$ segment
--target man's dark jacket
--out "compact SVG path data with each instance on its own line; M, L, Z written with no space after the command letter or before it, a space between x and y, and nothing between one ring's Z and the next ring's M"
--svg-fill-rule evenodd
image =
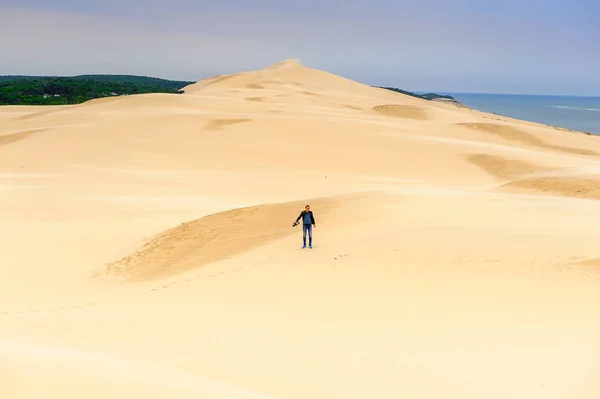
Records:
M304 210L303 210L295 221L296 225L301 218L303 220L303 224L308 225L313 224L311 225L316 225L315 220L312 211L309 210L308 212Z

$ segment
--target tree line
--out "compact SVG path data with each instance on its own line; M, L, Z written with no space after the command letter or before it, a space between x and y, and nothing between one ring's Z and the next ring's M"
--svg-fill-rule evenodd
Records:
M53 105L81 103L92 99L113 96L149 93L182 93L181 89L185 86L195 82L177 81L148 77L131 75L82 75L71 77L12 76L0 76L0 105Z
M418 94L400 89L393 87L386 87L374 86L376 87L393 91L403 94L423 99L428 100L432 100L438 98L442 98L450 100L456 101L452 96L448 95L442 95L434 93Z

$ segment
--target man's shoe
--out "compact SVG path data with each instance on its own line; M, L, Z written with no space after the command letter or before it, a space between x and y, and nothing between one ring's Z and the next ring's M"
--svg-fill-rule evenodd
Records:
M305 249L306 248L306 244L305 243L302 247L302 249Z
M312 249L312 244L309 244L309 248Z

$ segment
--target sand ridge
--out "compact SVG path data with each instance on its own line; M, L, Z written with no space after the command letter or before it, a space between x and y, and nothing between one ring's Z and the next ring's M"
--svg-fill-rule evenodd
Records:
M524 144L541 148L563 152L570 154L594 156L599 154L598 152L588 149L576 148L568 146L550 144L545 142L538 137L532 134L516 128L512 126L490 123L467 123L458 125L463 126L482 132L498 136L505 140L516 141L520 142Z
M245 398L310 399L419 398L504 399L508 398L597 399L600 393L600 278L597 221L600 216L600 139L374 88L328 72L310 68L292 58L258 70L211 77L186 87L183 94L147 94L90 101L76 106L0 108L3 132L0 136L0 373L0 395L4 399L75 398ZM301 249L302 229L291 225L307 202L312 206L317 222L313 249Z
M105 273L109 275L125 276L126 281L141 281L162 278L178 274L201 267L207 264L232 257L251 249L298 233L299 228L289 229L292 223L306 203L311 204L319 209L319 220L326 219L329 210L337 206L348 206L349 198L327 198L309 199L287 203L269 204L231 210L210 215L194 221L187 222L166 231L149 241L136 253L123 259L107 265ZM99 276L100 272L93 275Z
M537 172L543 172L547 170L547 168L528 162L522 160L510 159L498 155L482 154L464 154L464 159L473 164L481 168L492 175L502 179L515 179L529 174L533 174Z
M576 198L600 200L600 176L549 176L518 179L502 185L501 184L500 189L515 189L526 190L543 194Z
M35 134L47 130L42 128L43 129L35 129L21 132L2 135L0 137L0 146L4 146L13 143L27 138Z

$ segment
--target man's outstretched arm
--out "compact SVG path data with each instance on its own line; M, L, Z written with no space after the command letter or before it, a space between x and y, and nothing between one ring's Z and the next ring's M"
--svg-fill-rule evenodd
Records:
M294 223L294 225L298 224L298 222L302 217L304 212L305 211L301 212L299 216L297 218Z

